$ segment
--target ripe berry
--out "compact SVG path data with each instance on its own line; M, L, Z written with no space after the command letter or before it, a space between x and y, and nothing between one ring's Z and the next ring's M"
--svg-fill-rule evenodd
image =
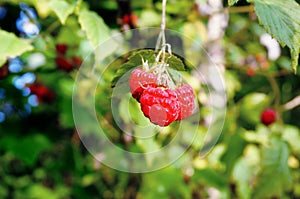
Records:
M186 84L175 90L178 97L178 99L180 103L180 111L177 120L182 120L191 115L195 107L194 100L194 94L193 90L191 86L187 84Z
M133 97L139 101L140 97L145 89L149 87L155 87L157 86L156 81L157 81L157 77L154 74L144 71L143 70L138 68L139 69L134 69L131 73L131 75L129 79L130 88L130 92L131 92Z
M68 58L62 57L57 57L55 60L56 64L58 68L63 70L67 72L71 71L73 69L73 65L72 62L67 59Z
M4 79L9 73L9 70L8 65L3 65L5 66L0 67L0 79Z
M274 121L275 123L276 117L276 113L273 109L269 109L269 108L265 110L264 110L261 115L261 122L267 126L273 123Z
M36 95L38 97L38 101L41 103L42 102L50 103L54 100L56 96L54 92L44 85L38 84L32 84L27 87L30 89L31 93Z
M176 120L180 111L180 103L178 100L176 92L173 90L163 88L159 87L157 88L151 87L147 87L143 92L140 98L141 108L145 116L149 118L151 122L160 126L166 126L170 124L172 122Z
M248 76L252 76L256 75L256 70L252 68L248 68L246 71L246 72Z
M77 56L74 56L70 59L72 59L72 62L75 67L79 67L82 63L82 59L81 58Z
M128 24L130 28L134 28L136 26L138 18L137 17L135 14L127 14L122 17L123 23L124 24Z
M56 52L62 55L65 55L66 52L68 48L69 47L65 44L56 44Z

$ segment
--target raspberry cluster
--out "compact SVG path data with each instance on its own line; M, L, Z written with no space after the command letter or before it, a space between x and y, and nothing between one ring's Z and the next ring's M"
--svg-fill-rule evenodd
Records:
M58 68L64 71L69 72L76 68L80 67L81 63L82 63L82 59L81 58L77 56L67 57L66 54L68 49L68 45L59 43L61 44L56 44L56 51L57 57L55 58L55 62Z
M150 119L151 123L161 126L167 126L174 121L178 120L182 120L191 115L195 107L194 100L194 94L193 90L191 86L187 84L173 90L164 86L157 84L157 77L154 73L147 72L141 69L134 69L131 73L131 75L129 79L130 91L132 95L141 105L141 109L145 116Z

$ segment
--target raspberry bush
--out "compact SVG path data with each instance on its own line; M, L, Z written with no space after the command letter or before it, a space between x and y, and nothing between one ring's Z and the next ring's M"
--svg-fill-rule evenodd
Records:
M149 36L147 32L140 30L135 34L127 34L127 30L135 28L161 27L162 0L103 0L99 1L61 0L37 1L5 0L0 3L0 198L105 198L124 198L159 199L180 198L249 199L300 198L299 181L300 162L299 85L300 13L299 0L230 0L226 1L216 0L168 0L166 8L166 27L182 34L167 35L164 45L159 45L159 49L138 49L119 55L118 42L127 39L135 44L156 42L159 32ZM104 163L105 159L113 156L113 160L134 169L134 161L124 163L116 159L117 155L109 152L101 139L107 139L119 148L136 154L145 153L140 160L146 160L148 167L160 162L151 154L174 143L176 137L179 146L171 148L166 154L166 159L181 151L183 146L188 148L178 159L162 169L147 173L126 173L107 167ZM82 137L78 135L80 128L75 128L72 106L81 107L83 113L96 114L96 121L87 116L81 119L87 134ZM210 58L219 71L226 86L226 101L218 94L219 84L211 64L204 52L208 53ZM85 72L76 97L81 99L82 104L72 104L74 83L80 69ZM122 34L115 44L98 48L99 43L104 42L117 33ZM87 139L100 152L92 156L82 141ZM102 64L94 63L108 55L113 58ZM105 138L97 134L99 125L104 127ZM225 122L220 117L220 113L226 107ZM88 103L95 103L91 110ZM187 142L193 138L192 145ZM218 126L223 127L220 133ZM179 128L183 133L178 135ZM201 118L197 122L195 116ZM164 47L164 53L159 52ZM96 89L90 89L99 84ZM112 100L116 106L112 107Z

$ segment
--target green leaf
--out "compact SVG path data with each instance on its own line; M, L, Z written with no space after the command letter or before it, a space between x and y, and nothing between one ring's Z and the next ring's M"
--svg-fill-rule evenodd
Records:
M100 16L96 13L92 11L85 10L78 12L79 22L80 24L82 29L84 30L93 47L95 48L100 44L106 40L110 37L109 29Z
M237 186L237 193L240 199L250 199L251 197L252 190L251 189L250 183L252 175L252 169L247 163L244 159L240 159L236 164L233 171L233 178L236 182Z
M67 2L63 0L51 0L49 4L52 10L57 15L59 19L62 24L65 24L65 22L69 15L73 13L75 7L75 3L74 5L70 4Z
M254 145L249 145L245 148L243 157L239 159L236 163L232 172L232 177L234 181L236 184L236 191L239 199L250 199L253 192L253 183L252 183L254 178L257 174L258 170L258 165L260 161L259 156L260 156L260 152L258 147Z
M230 140L229 140L226 152L221 159L226 165L226 174L229 176L233 168L235 163L239 157L243 154L244 147L246 146L246 142L243 138L242 135L243 131L242 129L238 129L231 137L230 135Z
M291 147L292 151L299 154L300 152L300 147L299 142L300 144L300 138L299 129L296 127L288 125L286 125L283 131L282 136L283 140L285 140Z
M173 54L171 58L168 61L169 67L176 70L181 71L185 71L186 69L185 65L180 58L176 56Z
M12 33L7 32L2 30L0 30L0 42L1 46L0 51L0 66L4 64L8 57L10 57L12 58L20 55L27 51L29 51L33 50L33 47L32 46L16 36Z
M278 0L254 0L255 5L254 8L260 22L264 27L267 32L277 39L279 43L283 46L288 46L290 49L292 61L292 66L295 73L297 68L300 49L300 17L299 13L300 7L296 1L292 0L284 0L286 1Z
M33 166L39 155L42 151L47 150L51 147L51 144L47 137L41 134L35 134L27 136L26 136L22 138L23 139L19 141L17 137L8 136L3 138L0 143L6 150L10 151L18 158L22 160L29 166Z
M183 175L181 171L171 166L170 166L163 169L143 175L143 182L141 187L140 194L146 199L150 199L159 198L163 199L168 198L176 198L187 199L191 197L191 191L189 187L184 182Z
M154 50L146 49L148 50L141 50L132 52L132 55L129 56L128 61L121 65L119 69L117 70L116 74L111 83L111 86L114 87L121 77L127 72L132 69L136 67L142 66L143 62L143 58L145 62L147 59L149 64L150 65L155 62L155 54L156 54ZM173 54L168 61L169 67L176 70L180 71L184 71L186 69L185 65L180 58L179 58ZM166 54L167 58L170 55Z
M272 137L270 141L270 145L263 148L262 153L261 171L258 177L258 181L255 187L254 194L252 198L258 199L262 199L274 197L281 197L285 191L290 190L292 186L292 182L291 175L289 170L288 163L289 150L287 144L277 137Z
M192 181L197 183L200 182L201 182L208 186L212 186L218 189L226 189L227 186L225 177L218 173L216 171L209 168L205 168L207 169L196 169L194 174L191 179Z
M246 122L250 124L256 125L257 124L260 122L260 115L263 110L264 109L268 106L270 101L270 97L267 95L263 93L251 93L247 95L241 100L240 114L241 118Z
M238 2L240 0L228 0L228 5L231 6L232 6Z

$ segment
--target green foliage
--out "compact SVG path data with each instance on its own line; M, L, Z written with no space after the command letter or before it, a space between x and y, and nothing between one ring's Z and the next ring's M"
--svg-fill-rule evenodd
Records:
M120 78L127 72L137 67L142 67L143 61L144 59L144 61L148 60L148 63L150 67L155 61L156 54L154 50L146 49L148 50L140 50L133 52L130 55L125 63L121 65L117 71L115 76L112 81L112 87L114 87ZM176 55L172 54L170 58L168 59L167 64L168 62L170 68L175 70L182 71L186 70L186 66L185 65L180 58L179 59ZM166 56L170 56L167 54L166 52Z
M84 30L93 47L95 48L103 42L107 40L110 36L109 29L101 17L94 12L86 10L80 10L78 14L78 19L82 29Z
M298 61L300 50L300 18L299 13L300 5L293 0L282 1L280 0L254 0L255 7L255 11L260 21L263 25L266 31L276 38L282 46L288 46L290 49L292 60L292 66L295 73L298 65Z
M228 5L231 6L232 6L238 2L240 0L228 0Z
M252 124L256 124L260 122L260 114L263 110L264 109L268 107L269 103L269 98L266 94L262 93L253 93L246 95L241 101L240 114L242 119L246 122Z
M288 166L287 162L289 153L289 150L286 144L280 138L276 137L272 137L270 141L270 146L265 146L262 150L262 167L259 176L257 184L255 186L255 191L252 197L257 199L269 197L275 197L273 196L281 197L285 191L290 190L292 186L292 181L290 172Z
M58 17L61 23L64 25L69 15L73 13L75 6L71 4L70 5L67 1L61 0L51 0L50 3L49 2L51 8L55 13Z
M11 152L13 154L18 158L24 161L27 165L32 166L33 166L37 159L39 155L42 151L49 150L51 147L51 143L47 137L41 134L32 134L34 135L24 136L23 135L23 139L17 143L16 142L16 137L10 136L9 136L2 138L1 143L0 145L6 150Z
M0 54L0 66L2 66L6 61L8 57L15 57L20 55L27 51L29 51L33 50L33 47L29 44L23 40L22 40L17 37L12 33L9 33L5 31L1 30L0 31L0 41L1 45Z
M188 187L184 184L183 176L179 170L171 167L155 172L147 174L144 175L144 180L142 186L141 193L143 197L143 198L147 199L158 198L167 198L169 197L186 199L190 198L190 191Z

